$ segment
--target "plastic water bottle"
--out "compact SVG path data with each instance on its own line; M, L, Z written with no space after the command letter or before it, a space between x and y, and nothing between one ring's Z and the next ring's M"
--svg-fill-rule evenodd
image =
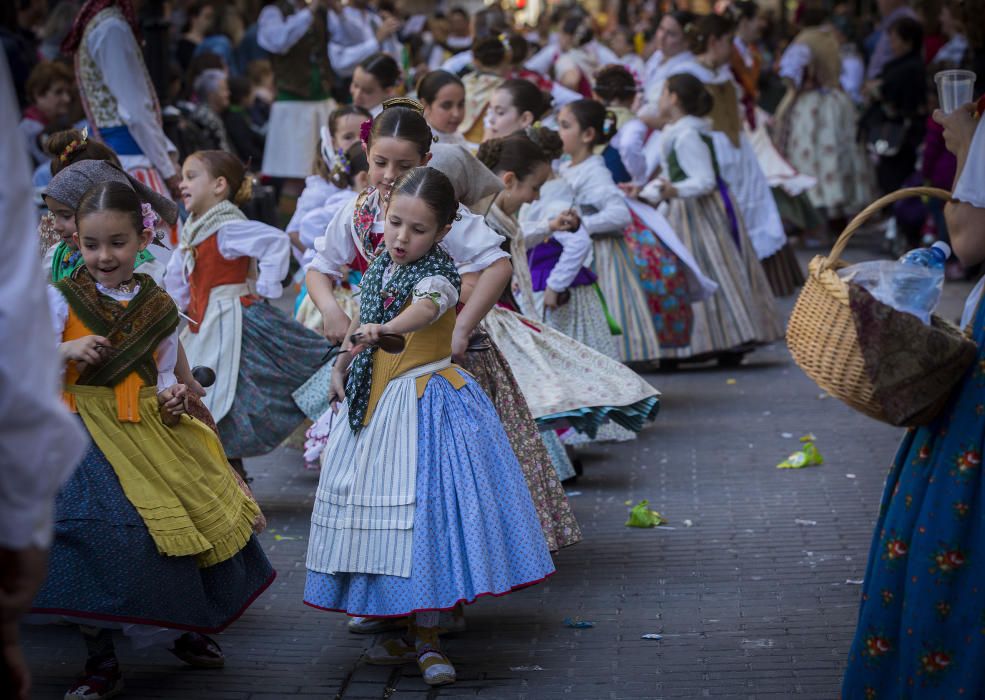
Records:
M951 250L947 243L939 241L928 248L920 248L912 250L903 255L898 261L901 268L919 268L917 269L899 269L893 281L894 308L915 315L928 324L930 316L939 303L943 285L946 260L950 257Z

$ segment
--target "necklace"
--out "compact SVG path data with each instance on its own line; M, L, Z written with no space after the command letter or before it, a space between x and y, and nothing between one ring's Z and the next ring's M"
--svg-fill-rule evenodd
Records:
M137 282L135 278L131 278L131 279L123 282L118 285L115 289L118 291L129 294L133 292L135 287L137 286Z

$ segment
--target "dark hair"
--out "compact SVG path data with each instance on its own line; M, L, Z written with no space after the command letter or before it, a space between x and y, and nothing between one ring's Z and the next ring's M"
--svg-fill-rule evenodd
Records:
M252 179L247 176L246 169L238 158L229 152L218 150L201 150L192 153L186 159L194 157L201 161L211 177L216 179L222 177L226 179L228 187L226 197L239 207L252 197Z
M38 95L48 92L55 84L60 82L65 83L70 87L74 85L74 76L72 70L61 62L43 61L33 67L25 84L24 93L32 103Z
M366 152L361 143L357 141L350 145L344 154L345 164L345 168L331 173L330 178L333 184L342 189L347 189L351 187L357 175L368 171L368 158Z
M690 49L693 53L698 54L704 53L708 47L708 43L711 38L720 38L734 31L735 27L731 20L721 15L709 14L701 17L685 27L685 35L688 40Z
M363 60L358 66L369 73L374 77L383 89L388 89L396 86L400 79L401 75L400 68L396 61L390 55L383 53L376 53Z
M683 73L674 75L667 79L666 86L667 91L677 96L680 106L685 113L692 116L703 117L710 113L713 107L713 98L700 80L691 74Z
M444 70L435 70L427 73L421 78L417 85L417 90L418 98L423 102L429 105L435 101L441 89L450 84L454 84L464 88L464 84L460 78L452 73Z
M48 139L45 145L45 151L51 156L50 169L53 176L73 163L84 160L95 160L106 161L122 169L120 162L115 152L103 144L91 138L83 139L83 133L75 128L53 133Z
M627 68L620 64L611 64L603 67L596 73L593 90L601 99L608 103L617 100L631 100L636 94L638 90L636 80Z
M918 50L922 47L923 41L923 28L919 21L911 17L901 17L890 26L888 31L898 37L910 46L911 51Z
M364 108L354 105L344 105L332 111L329 116L328 123L329 129L334 137L336 133L339 120L347 116L356 115L363 117L366 120L371 119L371 114Z
M247 76L250 81L251 85L258 85L268 76L273 75L272 63L266 59L256 59L247 63Z
M734 0L731 5L732 13L736 20L750 20L755 19L759 12L759 5L753 0Z
M490 37L492 37L509 30L509 24L502 9L495 6L491 6L483 9L476 13L473 17L474 36L476 41Z
M550 94L546 93L528 79L512 78L505 81L495 89L508 92L514 106L521 115L525 112L531 112L535 121L541 118L551 108L553 100Z
M576 14L565 19L561 26L561 32L572 36L574 46L579 47L589 43L593 38L594 34L592 29L585 16L580 14Z
M508 41L511 49L510 54L511 65L520 66L526 59L528 55L530 46L526 38L522 35L518 33L513 32L508 35Z
M104 181L95 185L85 192L81 198L75 212L75 219L77 227L85 217L94 213L106 211L120 212L128 215L136 232L143 231L143 221L140 199L132 187L121 182L113 181Z
M566 105L582 130L594 129L595 133L594 145L604 145L614 136L616 129L616 118L613 112L609 111L600 102L590 99L581 99Z
M185 12L186 16L185 22L181 30L183 34L191 31L192 22L208 7L215 9L214 3L208 0L196 0L187 7Z
M440 228L451 224L456 218L458 206L458 202L454 188L448 177L440 171L434 168L424 166L414 168L403 175L395 182L391 190L390 200L391 204L398 194L411 196L422 199L433 212Z
M681 27L682 31L686 31L689 25L695 23L698 19L698 15L688 10L675 10L666 14L669 16Z
M492 139L481 144L477 154L478 159L494 173L513 172L520 180L530 175L539 164L550 164L552 160L560 155L561 143L557 134L549 129L542 127L523 130L502 138ZM541 144L545 142L549 142L550 153Z
M384 110L373 121L366 143L368 149L372 147L372 143L378 138L391 137L411 141L416 145L419 154L422 158L428 153L433 142L433 134L421 111L411 107L398 104L388 107L384 104Z
M510 60L511 48L510 42L508 36L504 34L498 34L479 39L474 42L472 51L474 59L483 66L497 67L502 65Z
M227 79L227 83L230 95L229 100L231 105L242 105L250 95L251 87L249 80L243 76L231 75Z
M448 16L455 15L460 15L468 19L469 15L467 11L461 6L455 6L448 11Z

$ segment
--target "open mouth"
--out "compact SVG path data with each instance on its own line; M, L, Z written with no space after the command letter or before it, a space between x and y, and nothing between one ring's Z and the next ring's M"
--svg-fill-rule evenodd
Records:
M394 247L392 251L395 257L401 258L406 255L406 250L400 247Z

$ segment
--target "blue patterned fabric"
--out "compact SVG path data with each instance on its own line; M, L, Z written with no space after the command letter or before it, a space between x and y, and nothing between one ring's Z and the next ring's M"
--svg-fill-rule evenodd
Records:
M979 346L978 359L957 388L950 404L932 424L906 433L888 477L870 551L858 623L843 683L843 699L896 700L915 698L981 698L985 688L985 567L981 564L985 549L985 481L982 477L981 459L985 444L985 304L980 304L973 323L974 337Z
M449 609L460 601L470 602L485 594L501 594L543 580L555 570L523 475L492 404L472 378L463 372L466 386L456 391L444 377L433 376L419 402L418 464L411 577L406 578L383 575L343 573L332 575L308 570L304 596L305 603L315 607L366 616L397 616L420 610Z
M609 420L635 433L639 433L647 422L654 420L659 411L659 397L653 396L626 406L614 407L607 406L580 408L540 417L535 420L542 431L551 428L570 427L595 439L601 426Z
M551 460L553 466L557 474L559 481L563 482L569 479L573 478L577 475L573 465L558 434L553 430L541 430L540 434Z
M238 458L258 456L268 453L283 442L306 418L291 395L330 358L332 347L328 341L266 302L259 302L243 308L242 349L235 396L230 412L218 423L219 434L227 455Z
M32 611L199 631L205 633L219 632L232 623L273 580L275 573L255 536L234 558L201 570L193 557L161 556L138 513L123 492L115 472L100 449L93 442L71 478L58 493L55 508L55 536L51 551L48 577L35 599Z

